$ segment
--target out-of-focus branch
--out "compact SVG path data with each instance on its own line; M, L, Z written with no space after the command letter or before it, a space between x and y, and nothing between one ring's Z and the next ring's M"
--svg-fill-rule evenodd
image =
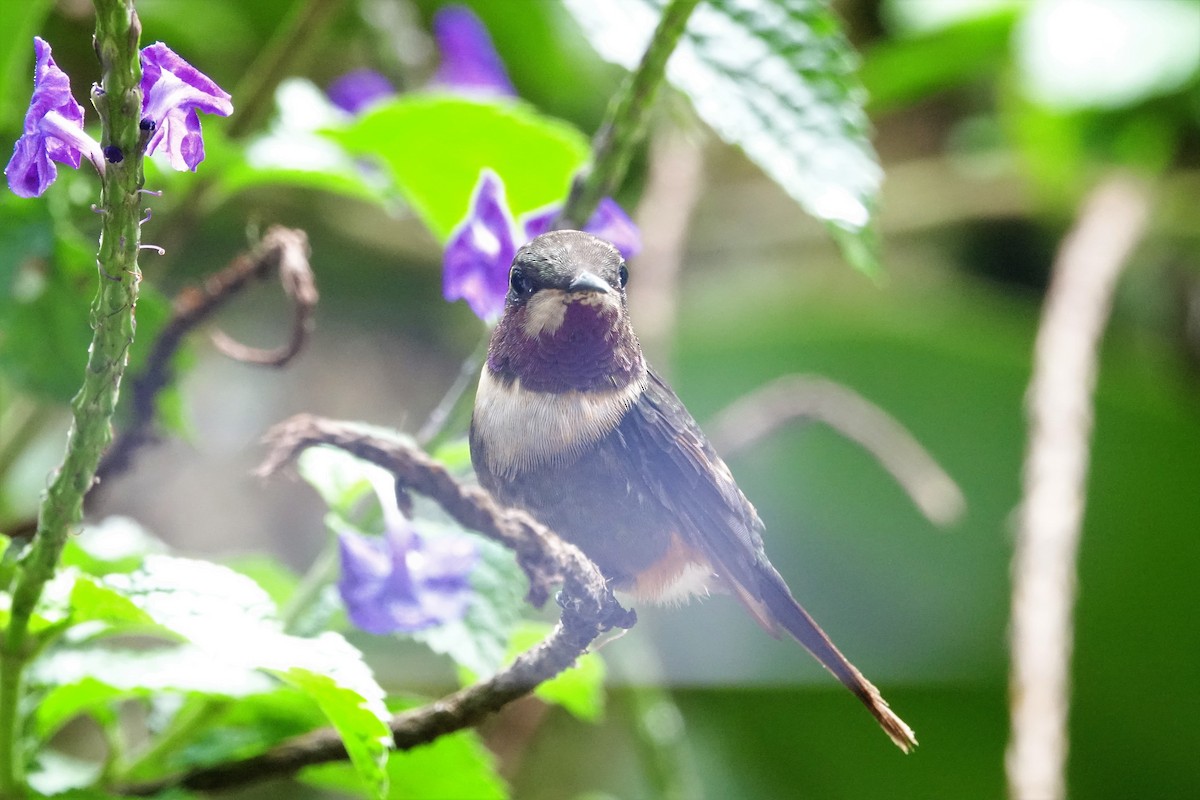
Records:
M1057 800L1066 796L1065 769L1068 746L1069 673L1073 642L1073 610L1077 577L1076 562L1086 498L1085 486L1093 420L1092 398L1097 370L1098 350L1119 273L1148 222L1149 200L1144 189L1125 178L1113 178L1100 185L1088 198L1056 258L1035 344L1033 373L1026 398L1029 429L1013 574L1010 693L1011 733L1006 762L1009 795L1016 800Z
M710 437L717 449L727 457L735 455L770 435L784 425L796 420L818 420L863 447L890 473L929 520L945 527L960 518L965 509L965 500L959 487L910 433L898 422L884 411L844 385L823 377L803 375L782 376L738 399L717 415L709 429Z
M141 372L130 381L132 388L130 422L105 454L98 469L98 477L103 481L128 468L134 452L143 445L153 440L156 397L173 379L171 363L184 338L240 292L253 280L263 280L277 269L284 290L293 300L295 311L290 343L274 351L252 351L250 355L263 357L244 359L272 366L282 366L300 351L311 329L311 318L318 296L309 261L310 252L306 234L298 229L272 227L252 250L237 257L224 269L208 278L201 286L185 288L174 300L172 318L159 334Z
M678 290L677 283L693 212L703 187L703 151L695 133L670 126L652 136L647 181L636 215L638 226L643 232L644 249L633 261L633 279L637 288L630 296L630 311L643 348L652 362L661 366L669 364L670 339L675 331Z
M303 348L313 328L312 316L319 298L314 276L310 266L307 238L302 231L282 228L271 228L260 246L260 260L277 267L282 287L286 295L292 300L294 309L292 328L289 341L280 347L269 349L254 348L240 343L219 330L214 331L211 337L213 344L225 355L236 360L261 366L285 367ZM256 269L254 274L261 275L261 270Z
M275 427L266 437L271 449L258 474L268 476L290 465L307 447L333 446L389 470L395 475L398 490L416 492L434 499L456 521L513 549L530 582L528 599L537 606L545 602L552 587L562 582L560 622L546 639L495 676L428 705L396 715L390 722L396 749L409 749L473 724L571 666L600 634L614 627L631 628L637 616L618 605L597 567L579 551L522 511L499 506L483 488L461 484L417 446L405 440L381 437L353 424L300 414ZM162 781L121 788L123 794L150 795L172 787L202 790L228 789L294 773L305 766L348 758L339 735L331 728L314 731L247 759L204 767Z

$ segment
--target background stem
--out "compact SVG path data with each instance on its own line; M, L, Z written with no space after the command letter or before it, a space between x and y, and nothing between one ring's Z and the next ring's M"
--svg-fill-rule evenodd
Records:
M664 78L666 64L699 0L671 0L662 15L638 67L628 77L609 105L606 117L594 137L592 146L593 164L589 170L577 177L562 212L555 224L554 228L581 228L592 216L601 198L614 194L624 178L636 144L642 139L657 90Z

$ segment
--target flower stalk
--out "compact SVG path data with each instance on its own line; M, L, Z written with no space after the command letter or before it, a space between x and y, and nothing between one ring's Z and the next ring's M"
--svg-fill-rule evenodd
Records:
M639 65L627 78L610 103L605 118L594 137L592 145L593 161L591 168L577 176L565 205L553 227L557 229L570 228L579 229L582 222L590 219L602 198L614 194L623 180L637 143L643 138L655 95L664 78L667 61L675 49L688 21L700 0L672 0L665 8Z
M0 647L4 670L0 688L0 798L19 797L24 783L24 765L19 739L18 703L26 665L36 648L29 638L30 619L47 581L52 577L68 535L81 519L84 494L91 488L100 456L112 437L111 422L133 337L140 274L137 261L140 243L140 195L143 179L139 124L142 100L139 52L140 25L131 0L94 0L96 15L95 48L102 67L102 85L93 88L92 99L102 121L105 153L121 153L120 161L110 158L103 175L101 200L102 228L98 257L98 291L91 308L92 341L82 387L72 401L73 418L64 458L42 500L35 537L21 560L13 591L9 619Z

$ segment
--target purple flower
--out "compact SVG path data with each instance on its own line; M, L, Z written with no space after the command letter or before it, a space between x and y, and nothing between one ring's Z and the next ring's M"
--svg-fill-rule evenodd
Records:
M327 94L334 105L352 115L357 115L383 100L396 95L396 91L388 79L378 72L368 69L359 69L347 73L334 80L328 87Z
M508 209L501 178L490 170L483 170L473 193L468 216L451 235L445 250L443 280L444 297L450 302L464 298L477 316L486 321L497 320L503 309L508 281L508 269L519 245L517 241L524 234L516 232L514 221Z
M489 323L499 318L503 310L508 287L508 273L518 247L549 230L561 208L556 204L524 216L520 224L513 218L505 198L503 182L492 170L484 169L474 189L467 216L451 234L444 251L443 291L446 301L464 299L478 317ZM625 258L632 258L641 248L640 236L636 227L615 201L605 197L584 230L612 242Z
M465 536L446 536L427 538L421 536L397 508L392 487L383 480L374 486L384 510L385 530L383 536L365 536L346 531L339 535L341 570L338 588L351 622L364 631L381 635L396 632L413 632L461 618L470 600L471 590L468 577L477 560L474 544Z
M54 63L49 44L36 36L34 42L36 60L33 95L25 117L23 133L15 144L13 155L5 169L8 185L20 197L38 197L55 181L57 174L56 161L77 169L85 155L103 175L105 162L100 145L83 131L83 109L71 95L68 76Z
M606 197L601 199L594 214L583 230L614 244L626 260L634 257L641 249L640 231L613 198ZM551 230L551 226L562 208L556 204L539 211L532 212L524 217L524 227L527 241Z
M204 148L197 109L226 117L233 112L230 95L176 54L163 43L158 42L143 49L141 55L143 73L141 84L143 95L143 127L153 125L153 132L147 144L146 153L151 154L164 142L169 163L173 169L195 171L197 166L204 158Z
M442 8L435 15L433 21L434 36L441 58L440 64L432 79L433 83L464 94L515 96L516 92L508 77L505 67L494 47L488 31L473 11L463 6L450 5Z

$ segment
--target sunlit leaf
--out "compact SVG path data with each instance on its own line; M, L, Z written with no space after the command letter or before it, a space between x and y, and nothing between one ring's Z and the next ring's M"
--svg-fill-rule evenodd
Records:
M105 586L119 592L162 627L177 634L208 653L209 658L224 665L262 670L304 691L322 708L345 742L353 762L368 785L383 786L383 766L390 737L387 725L389 716L383 702L384 694L358 651L337 633L327 632L309 639L286 634L276 617L275 606L265 591L250 579L226 567L201 561L153 555L147 557L142 568L134 573L113 575L105 579Z
M810 213L829 224L850 263L871 274L878 270L878 249L872 230L882 173L869 140L869 125L863 109L865 95L854 72L858 62L826 0L712 0L698 5L666 70L669 81L689 96L698 114L725 140L741 147L749 157ZM638 62L664 4L661 0L568 0L567 5L601 56L631 69Z
M99 762L89 761L67 755L56 750L44 749L39 752L28 778L30 786L37 792L57 798L74 798L74 800L108 800L110 795L86 788L94 783L100 775L102 766Z
M1084 108L1121 108L1179 88L1200 69L1200 13L1194 0L1043 0L1033 3L1017 27L1016 57L1026 89L1035 100L1060 110Z
M36 726L39 737L48 737L69 720L82 713L98 713L116 700L167 692L201 694L212 697L230 698L271 691L277 684L263 673L215 661L207 652L191 646L179 646L134 651L109 648L61 649L36 662L30 681L35 685L52 687L39 703L36 713Z
M443 242L467 214L470 197L482 169L490 168L503 179L511 211L517 215L564 200L573 174L584 164L589 152L587 139L577 130L563 122L540 115L527 106L506 102L491 103L447 96L406 96L378 105L345 128L330 130L327 135L354 153L376 159L391 175L400 193L437 238Z
M456 800L461 797L476 800L502 800L509 796L507 787L496 771L495 759L474 731L460 731L408 751L397 751L390 755L387 769L390 785L387 800ZM361 785L353 772L343 764L329 764L306 769L299 774L300 780L320 789L356 791Z
M388 777L386 769L391 738L386 711L379 713L382 708L382 697L375 703L369 703L359 691L346 688L329 676L307 669L295 668L276 673L280 679L301 690L315 701L341 737L358 778L366 790L369 797L385 797L388 789Z
M93 524L87 525L76 535L69 538L64 548L61 560L62 566L74 566L89 574L99 576L115 572L130 572L140 567L146 555L166 552L166 545L155 537L136 521L128 517L112 516Z

